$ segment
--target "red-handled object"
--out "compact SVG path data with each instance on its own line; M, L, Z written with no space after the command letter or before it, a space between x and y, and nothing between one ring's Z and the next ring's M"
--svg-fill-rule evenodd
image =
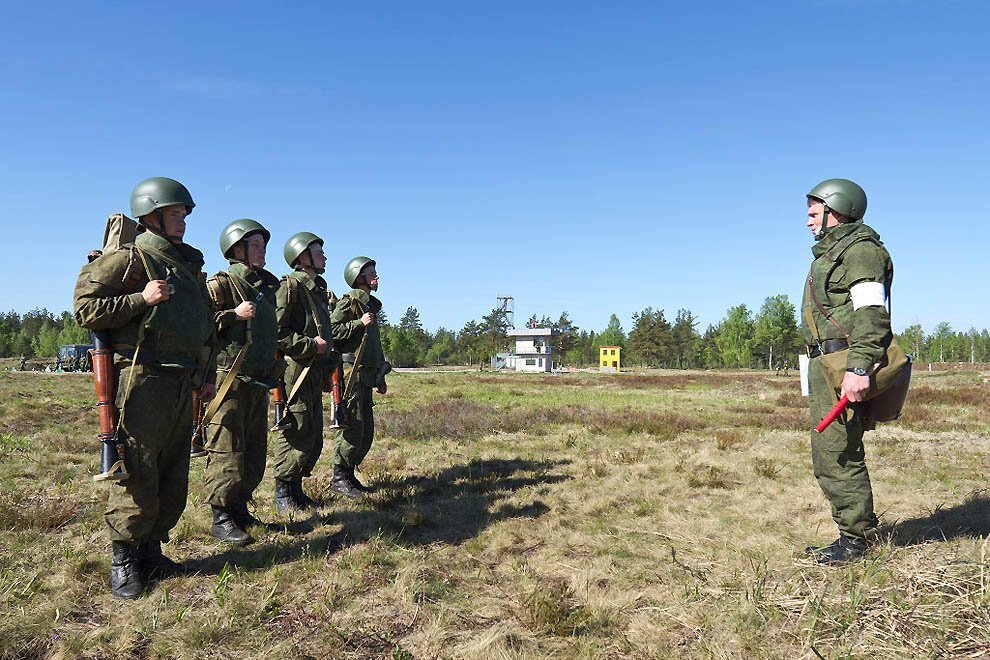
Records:
M816 433L821 433L839 417L845 410L849 402L847 396L843 395L837 403L822 419L815 428Z

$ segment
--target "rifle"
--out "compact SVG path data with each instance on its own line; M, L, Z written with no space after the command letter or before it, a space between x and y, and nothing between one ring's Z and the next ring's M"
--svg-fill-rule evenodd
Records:
M332 394L332 401L333 409L331 429L342 429L347 427L346 412L343 399L343 366L342 361L338 361L330 375L329 390ZM324 385L324 391L328 391L326 382Z
M97 399L97 409L99 413L99 438L101 442L101 472L93 477L93 481L119 481L127 478L128 474L125 467L126 447L120 435L118 411L115 404L116 386L116 376L113 364L113 354L108 333L94 331L93 375Z
M275 421L270 431L278 431L286 426L286 418L288 398L283 374L278 378L276 386L273 391L274 409L274 415ZM284 355L280 350L276 350L276 360L284 360Z
M203 434L203 402L201 398L201 389L194 389L192 393L192 433L190 453L190 458L196 458L208 455L204 445Z

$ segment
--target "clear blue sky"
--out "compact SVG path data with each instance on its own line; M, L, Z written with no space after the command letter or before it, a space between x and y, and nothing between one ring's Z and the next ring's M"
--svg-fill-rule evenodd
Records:
M418 308L426 328L458 328L490 311L498 294L516 297L516 320L567 310L580 328L601 330L615 312L629 330L631 314L647 306L665 309L670 320L684 306L701 318L700 330L740 302L757 309L766 296L784 292L797 302L811 256L803 193L823 178L846 177L862 183L869 196L868 222L880 232L895 259L894 328L947 321L957 330L990 327L987 295L988 88L990 3L946 0L782 0L758 2L566 2L193 3L22 3L7 9L0 49L1 224L11 244L0 262L0 308L68 310L78 268L101 238L104 218L127 209L130 190L142 178L167 175L186 183L197 202L186 240L206 252L209 272L225 267L217 246L219 230L235 217L254 217L272 229L269 268L282 275L281 245L292 232L309 229L327 238L328 282L339 291L344 261L360 253L378 258L385 309L394 322L410 304Z

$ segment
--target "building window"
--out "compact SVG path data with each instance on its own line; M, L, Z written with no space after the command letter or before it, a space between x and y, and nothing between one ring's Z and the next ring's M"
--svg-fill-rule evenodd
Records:
M617 368L617 361L612 361L612 367Z
M543 359L541 358L539 358L538 363L539 363L538 366L543 367Z
M535 366L536 364L536 359L530 358L526 358L525 361L526 366Z

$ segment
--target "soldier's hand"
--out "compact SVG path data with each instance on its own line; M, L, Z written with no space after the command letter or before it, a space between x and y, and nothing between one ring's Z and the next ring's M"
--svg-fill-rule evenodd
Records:
M316 337L314 340L317 346L317 354L321 355L325 354L329 347L329 345L327 341L320 337Z
M200 401L205 404L213 400L217 394L216 384L207 382L202 387L200 390Z
M234 309L237 320L243 321L254 318L256 313L256 304L250 301L244 301Z
M387 384L384 380L382 383L378 385L377 390L378 394L384 395L386 394L388 389Z
M146 285L142 292L142 296L148 306L154 306L168 300L170 296L170 285L164 280L159 279L149 281Z
M858 402L863 401L865 396L868 392L870 385L870 380L869 376L859 376L851 372L846 372L843 378L841 395L845 395L850 402Z
M363 325L367 327L368 326L375 322L375 314L370 312L366 312L360 319Z

